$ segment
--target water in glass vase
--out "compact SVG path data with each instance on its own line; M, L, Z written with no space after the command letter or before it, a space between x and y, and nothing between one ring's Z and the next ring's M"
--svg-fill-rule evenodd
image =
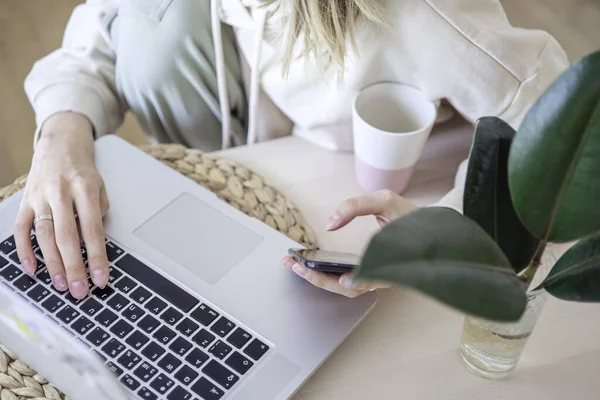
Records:
M469 317L465 318L461 344L461 351L464 362L470 371L486 378L499 379L508 376L515 368L532 333L539 316L547 299L547 294L542 291L528 293L527 308L521 320L515 323L501 323Z

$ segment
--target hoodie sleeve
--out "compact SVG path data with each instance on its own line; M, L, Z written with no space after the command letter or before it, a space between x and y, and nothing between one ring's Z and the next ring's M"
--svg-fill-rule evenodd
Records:
M107 24L118 8L119 0L88 0L75 8L67 25L61 47L36 62L25 81L25 90L36 116L36 127L34 148L44 122L52 115L61 112L74 112L84 115L91 121L96 138L108 133L113 133L122 123L126 109L125 102L118 96L115 80L115 55L111 47Z
M546 32L517 28L510 25L501 7L496 1L480 0L476 17L466 17L467 14L458 12L461 8L452 2L452 7L446 2L434 0L427 0L428 5L447 23L457 42L462 42L474 56L468 58L464 61L454 60L458 64L463 63L464 70L474 71L469 81L463 80L460 88L449 86L450 90L443 94L459 113L472 123L484 116L498 116L517 130L531 107L550 85L565 71L569 64L567 56L557 41ZM463 209L463 196L468 163L468 159L461 163L456 175L453 189L434 205L452 208L462 213ZM466 3L471 0L455 0L459 3Z

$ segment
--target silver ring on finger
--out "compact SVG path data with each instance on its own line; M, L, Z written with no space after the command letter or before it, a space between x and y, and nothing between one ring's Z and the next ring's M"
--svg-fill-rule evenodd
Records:
M50 214L42 214L40 215L35 217L34 221L33 222L34 227L40 222L45 220L52 221L53 221L53 216Z

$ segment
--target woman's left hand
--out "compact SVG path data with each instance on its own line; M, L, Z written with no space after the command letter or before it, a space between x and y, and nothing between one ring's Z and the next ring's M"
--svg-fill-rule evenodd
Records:
M382 227L390 222L415 209L414 205L395 193L388 191L382 191L355 198L349 199L342 203L334 215L328 219L326 230L335 231L345 226L359 216L373 215ZM291 256L283 257L282 265L286 268L291 270L317 287L351 298L357 297L369 291L390 286L390 284L366 282L355 283L350 273L344 274L340 276L311 270L299 264Z

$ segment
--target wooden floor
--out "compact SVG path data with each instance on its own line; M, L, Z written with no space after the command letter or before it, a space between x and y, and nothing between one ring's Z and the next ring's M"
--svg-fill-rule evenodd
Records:
M27 172L32 154L32 137L35 126L33 113L23 91L23 81L36 60L59 46L65 25L72 10L81 1L73 0L0 0L0 186L6 184L17 176ZM502 0L512 24L523 27L544 29L554 35L565 48L572 61L600 48L600 1L593 0ZM129 118L119 133L127 139L137 144L144 140L133 118Z

